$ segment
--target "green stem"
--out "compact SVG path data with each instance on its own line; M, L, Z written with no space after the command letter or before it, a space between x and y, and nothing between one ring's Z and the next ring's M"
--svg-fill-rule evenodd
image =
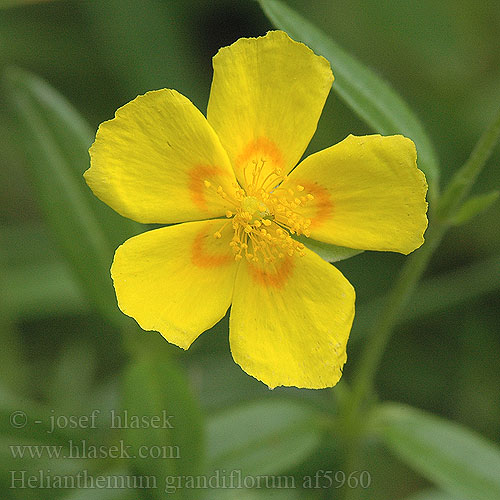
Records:
M493 122L482 135L467 161L453 177L439 201L433 218L426 233L426 243L409 257L387 298L381 313L378 317L360 359L359 368L354 378L351 397L343 411L342 418L348 447L345 470L346 475L356 469L363 428L363 414L364 404L372 392L374 378L399 315L409 300L432 256L450 225L448 221L461 204L493 151L494 147L500 136L500 109ZM356 490L347 487L343 492L346 500L356 498Z
M441 240L445 230L445 225L431 224L427 232L426 244L408 258L392 289L388 295L384 307L375 324L362 354L354 382L350 405L357 409L361 405L363 400L372 388L373 380L391 333L400 313L407 303L434 252Z
M439 201L436 212L436 218L443 222L447 222L450 217L456 212L475 182L477 178L493 151L500 136L500 109L496 114L495 118L480 138L467 161L458 171L453 177Z

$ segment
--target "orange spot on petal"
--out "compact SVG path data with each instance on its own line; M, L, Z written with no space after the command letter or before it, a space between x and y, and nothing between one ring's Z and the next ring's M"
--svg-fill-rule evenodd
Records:
M283 164L283 160L281 152L274 142L265 137L259 137L248 144L240 155L237 156L235 160L237 167L244 168L248 162L257 159L257 160L264 159L272 164L272 168L281 168Z
M225 243L215 243L221 240L215 240L213 234L209 234L205 231L200 231L196 236L193 242L191 252L191 260L193 264L198 267L205 268L218 267L230 264L235 262L232 254L228 253L218 253L214 252L220 245L220 248L229 249L229 246ZM208 243L211 242L210 249Z
M222 173L221 169L215 166L205 165L198 165L191 169L188 174L188 187L193 203L199 208L203 210L208 210L206 197L207 189L204 183L204 181L213 179Z
M304 188L304 193L308 193L314 195L314 200L309 201L307 207L308 216L311 220L310 229L315 229L320 226L325 221L331 218L333 213L333 203L330 195L327 189L316 183L304 180L296 182Z
M273 264L266 264L265 267L260 267L254 264L250 263L247 264L250 273L255 282L266 287L278 288L282 288L286 283L293 273L294 263L291 257L286 256L278 262Z

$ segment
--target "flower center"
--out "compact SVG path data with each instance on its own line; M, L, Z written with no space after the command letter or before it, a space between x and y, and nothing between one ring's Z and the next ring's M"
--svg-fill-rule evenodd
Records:
M214 234L214 238L221 238L224 231L230 224L233 230L233 236L230 243L237 261L245 258L249 261L269 263L295 254L304 255L304 245L292 238L292 234L309 236L311 220L303 216L296 210L314 199L313 195L305 193L303 186L298 185L293 188L281 188L282 183L287 179L278 169L274 170L263 179L259 178L265 161L253 162L253 170L245 175L245 183L250 177L253 182L248 183L246 191L239 184L235 184L236 198L233 203L235 207L234 211L228 210L225 215L229 220ZM231 201L220 185L217 189L205 180L205 186L216 191L224 200Z
M241 202L241 211L247 215L249 224L253 224L257 221L261 220L267 215L269 215L269 211L264 203L253 196L245 196Z

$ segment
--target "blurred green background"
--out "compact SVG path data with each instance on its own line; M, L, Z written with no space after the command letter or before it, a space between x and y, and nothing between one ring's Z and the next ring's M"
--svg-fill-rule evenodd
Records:
M273 391L243 373L230 357L226 319L199 338L187 353L169 345L157 334L140 332L130 320L117 327L97 311L46 223L34 183L29 149L4 85L0 99L0 285L0 394L2 401L1 460L4 471L52 469L53 474L85 469L97 471L141 470L141 466L130 460L49 461L13 459L9 444L46 443L65 444L73 435L65 428L57 438L37 429L33 422L38 414L46 425L51 414L83 415L98 407L104 413L128 401L147 400L150 379L169 381L155 389L175 416L175 436L143 432L126 438L134 441L184 443L182 460L171 460L166 466L182 472L182 461L232 468L245 467L254 474L290 474L299 479L318 470L341 470L342 446L330 421L341 387L319 391L277 389ZM121 105L149 89L176 88L205 112L211 83L211 56L241 36L261 36L272 27L256 1L109 0L20 2L0 1L0 72L14 66L40 76L68 100L94 130ZM482 1L322 1L290 0L286 3L317 25L342 46L392 84L420 118L434 143L440 160L443 186L464 160L500 104L500 7L496 0ZM500 356L498 276L500 249L498 202L480 216L448 232L389 345L375 384L380 399L403 402L463 424L493 441L500 442ZM387 292L405 258L399 255L367 252L337 265L356 288L358 308L344 372L345 383L352 379L364 334L375 316L377 299ZM363 469L371 473L370 500L407 498L430 483L401 463L374 439L368 446ZM329 146L349 135L373 132L331 93L308 153ZM6 499L43 498L163 498L166 494L154 490L102 492L96 491L12 489L10 473L2 477L1 496ZM298 489L272 492L222 491L212 498L337 498L336 488ZM476 194L499 188L499 147L473 189ZM75 439L104 440L121 438L104 425L98 430L76 429ZM249 450L241 455L217 448L249 432ZM28 411L29 424L23 429L12 428L8 420L13 411ZM128 226L108 235L115 248L138 229ZM249 428L233 409L253 408L253 402L260 402ZM318 435L307 431L311 408L321 416ZM175 494L180 498L209 495L214 492L181 490ZM296 441L272 434L281 422ZM131 369L127 360L140 350L140 360ZM81 174L89 159L80 156ZM147 377L152 365L160 369Z

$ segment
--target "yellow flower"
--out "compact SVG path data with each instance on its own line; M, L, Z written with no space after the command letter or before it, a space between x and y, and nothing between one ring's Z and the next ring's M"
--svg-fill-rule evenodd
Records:
M401 136L350 136L338 144L310 156L297 165L313 134L334 78L328 61L278 30L259 38L244 38L220 50L213 60L214 74L206 119L185 96L167 89L145 93L119 109L114 119L101 124L91 151L91 167L84 176L95 195L122 215L143 223L183 223L149 231L130 239L117 249L111 271L120 309L146 330L157 330L170 342L185 349L203 332L223 318L231 304L230 344L233 357L243 370L272 388L280 385L313 388L331 387L339 381L346 358L346 346L354 315L355 290L337 269L290 236L303 235L323 242L355 249L393 251L408 254L422 244L426 225L426 180L417 166L414 142Z

